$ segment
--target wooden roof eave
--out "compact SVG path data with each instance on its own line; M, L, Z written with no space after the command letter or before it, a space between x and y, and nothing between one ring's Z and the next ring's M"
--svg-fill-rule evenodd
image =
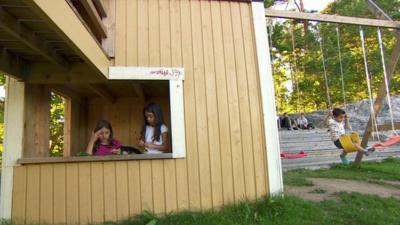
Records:
M69 4L65 1L32 0L23 0L26 5L27 5L41 18L63 39L92 69L106 78L108 78L108 69L112 62L110 59L90 33L75 13Z
M13 77L18 80L25 80L30 72L31 68L31 67L30 63L15 55L10 52L6 49L4 48L0 48L0 70L4 72L8 75Z

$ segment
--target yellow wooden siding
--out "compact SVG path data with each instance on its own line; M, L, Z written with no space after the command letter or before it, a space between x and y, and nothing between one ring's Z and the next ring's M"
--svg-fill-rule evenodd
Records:
M116 5L116 39L115 62L117 66L152 66L185 67L184 93L187 157L182 159L79 163L21 166L15 168L13 202L13 220L18 221L45 221L57 223L93 223L127 218L144 210L150 210L160 214L178 210L216 208L222 205L263 196L268 192L265 149L258 72L252 20L251 4L244 2L184 0L117 0ZM112 121L117 139L132 145L136 144L142 119L141 108L135 107L131 99L118 99L116 110L109 110L107 106L102 107L95 99L88 102L88 129L91 130L98 119L107 118ZM43 197L45 193L53 194L50 199Z

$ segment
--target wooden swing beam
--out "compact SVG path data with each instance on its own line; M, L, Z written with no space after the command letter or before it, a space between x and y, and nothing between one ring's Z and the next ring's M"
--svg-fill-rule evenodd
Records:
M308 13L290 11L274 10L265 9L265 17L303 20L321 22L343 24L377 27L394 29L391 31L397 40L392 52L389 63L386 66L388 83L389 85L400 57L400 22L394 21L376 4L371 0L365 0L368 8L378 19L371 19L355 17L341 16L324 14ZM378 116L381 108L383 100L386 96L386 86L384 80L379 90L373 106L375 116ZM361 145L366 148L367 144L372 132L372 118L370 117L364 133ZM358 165L361 163L363 157L363 153L357 153L355 164ZM381 128L387 129L389 125L378 126ZM397 129L400 125L400 123L396 123L395 126Z
M392 52L389 64L386 65L387 73L388 84L389 86L392 78L398 62L400 57L400 31L392 31L393 35L395 36L397 40ZM386 96L386 86L384 80L379 89L378 94L375 100L373 109L376 117L377 117L381 109L383 100ZM390 17L371 0L366 0L369 9L377 18L392 21ZM366 126L361 145L365 148L368 144L368 141L371 135L372 131L372 117L370 116L367 126ZM357 166L362 162L363 154L358 153L354 161Z
M400 30L400 22L390 20L376 19L372 19L356 17L343 16L324 14L312 13L308 13L291 11L275 10L265 9L265 16L268 17L278 18L291 19L303 20L321 22L333 23L344 24L356 25L367 26L389 28Z

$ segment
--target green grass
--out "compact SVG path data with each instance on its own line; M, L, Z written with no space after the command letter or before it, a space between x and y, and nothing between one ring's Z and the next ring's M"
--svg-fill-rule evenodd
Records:
M363 162L360 168L352 166L336 165L328 169L312 170L297 170L289 171L284 174L284 182L286 185L297 186L312 186L312 182L307 180L306 178L330 178L345 179L362 181L366 181L375 183L384 184L384 180L395 181L400 181L400 159L396 158L391 158L378 162Z
M306 225L351 224L356 225L383 224L387 225L394 224L399 224L400 212L400 201L392 198L385 199L374 196L369 196L353 193L354 194L339 193L337 202L332 200L319 202L306 201L294 196L287 196L284 198L264 199L251 203L243 203L233 206L228 206L218 212L184 212L170 215L160 218L147 213L129 220L117 223L123 225L127 224L138 225L182 225L186 224L197 225L270 225L293 225Z
M146 213L131 219L117 223L123 225L127 224L138 225L178 225L183 224L204 225L262 225L312 225L316 224L321 225L339 224L366 225L380 224L391 225L400 225L400 200L392 198L383 198L372 195L364 195L356 193L338 193L336 200L327 200L320 202L307 201L295 196L286 196L283 198L268 198L249 203L242 203L225 207L219 211L189 212L174 213L161 217ZM314 170L297 170L284 173L284 180L286 185L305 186L312 186L312 183L305 178L311 177L347 179L378 182L388 180L400 180L400 159L388 159L381 162L373 162L363 163L361 168L337 165L329 169ZM324 193L323 189L315 189L315 193Z

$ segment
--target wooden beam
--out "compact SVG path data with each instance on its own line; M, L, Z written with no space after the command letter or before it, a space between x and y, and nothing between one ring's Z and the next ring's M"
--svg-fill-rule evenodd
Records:
M7 76L6 81L6 87L5 89L6 93L4 113L4 149L2 155L2 163L0 197L1 201L0 208L0 217L11 221L12 210L13 190L14 189L13 184L14 170L18 165L16 161L22 157L24 137L24 128L26 119L25 116L25 84Z
M398 62L400 57L400 36L398 32L393 32L397 40L392 52L389 64L386 65L388 83L389 87ZM386 97L386 85L384 81L383 81L379 89L378 94L376 98L374 104L374 108L373 106L375 116L378 116L381 108L383 99ZM368 144L368 141L371 135L372 117L370 116L369 120L365 129L361 145L365 148ZM379 17L390 20L392 19L385 14L379 13L383 11L376 5L369 4L370 10ZM355 160L355 164L358 165L361 163L363 156L364 155L358 152Z
M93 3L97 10L97 11L102 18L107 17L107 13L102 0L93 0Z
M25 113L26 119L25 123L24 144L24 157L48 157L49 153L49 141L50 135L49 131L50 121L50 111L51 91L47 85L38 85L26 84L25 91L26 96L25 97L26 101L25 106Z
M115 57L115 38L116 26L115 21L116 23L115 17L116 1L114 0L107 0L102 3L107 5L108 14L107 17L103 18L103 23L107 30L107 38L102 39L102 44L103 48L107 53L109 57Z
M0 48L0 70L7 74L8 75L20 81L25 80L28 76L30 72L31 68L31 65L27 62L21 58L8 51L8 50L4 48Z
M84 97L83 96L79 94L75 91L68 87L64 85L49 85L52 91L66 99L73 99L79 102L83 102L84 101Z
M116 97L104 86L106 85L98 84L89 84L88 87L98 95L103 98L110 102L110 103L114 103L116 101Z
M47 157L25 158L20 158L18 161L19 164L36 164L55 163L59 163L64 162L62 163L85 162L91 162L114 161L120 161L139 160L162 159L172 159L173 157L172 153L163 153L161 154L141 154L119 155L96 156L85 156L77 157L79 156L65 157Z
M101 38L106 38L107 36L107 32L105 27L103 23L99 13L98 13L96 8L92 1L93 0L79 0L79 1L85 10L89 17L87 18L91 20L91 21L94 26L94 29L100 34Z
M132 83L132 85L134 89L134 90L139 98L144 101L145 101L145 97L143 89L140 83Z
M391 79L394 73L398 61L400 57L400 38L397 38L397 40L396 44L393 49L392 54L390 61L390 64L387 65L387 70L388 82L390 86ZM379 89L378 94L375 100L374 105L374 112L376 116L378 116L381 108L383 99L386 97L386 86L384 82L384 81ZM368 145L368 141L371 135L372 119L370 115L370 117L365 130L362 142L362 146L366 146ZM361 157L360 155L361 159L356 158L356 162L361 162L362 156Z
M31 30L22 23L18 22L18 19L14 17L6 11L5 11L3 7L0 7L0 28L10 35L44 57L45 58L50 61L65 68L68 68L68 62L45 42L39 39L35 32Z
M369 10L374 14L376 18L383 20L393 21L392 18L385 13L376 3L371 0L366 0L366 3Z
M68 157L71 156L72 144L71 125L72 125L71 121L72 113L72 99L70 98L65 98L64 113L64 120L63 135L64 139L63 144L63 155L64 157Z
M50 65L47 63L32 63L29 75L25 80L27 83L46 84L50 84L54 85L59 84L73 84L96 83L104 83L108 81L103 75L99 74L88 65L84 63L78 62L80 63L72 63L69 70L65 71L54 65Z
M392 129L392 124L390 123L386 124L384 124L378 125L378 129L380 132L383 131L391 131ZM400 129L400 122L396 122L395 121L394 126L396 130L399 129ZM372 127L369 127L369 131L372 131L371 128Z
M82 23L70 6L67 1L30 0L22 0L25 4L31 7L31 11L44 20L50 27L57 34L90 66L94 69L95 73L102 74L106 79L108 75L108 69L111 64L111 62L107 55L103 50L100 44L95 39Z
M275 10L265 9L265 17L269 17L304 20L332 23L348 24L357 25L379 27L391 28L400 30L400 23L395 21L382 20L376 19L371 19L355 17L341 16L324 14L310 13L297 12L291 11Z

